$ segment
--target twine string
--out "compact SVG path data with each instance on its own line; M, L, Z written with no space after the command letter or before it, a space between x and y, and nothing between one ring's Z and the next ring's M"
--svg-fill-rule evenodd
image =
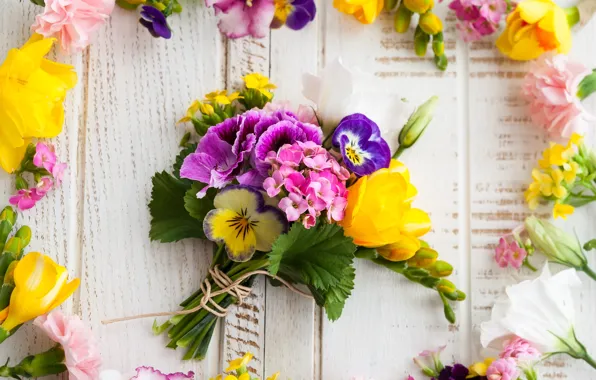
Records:
M247 297L252 293L252 288L241 284L247 279L255 275L264 275L280 282L291 291L304 297L312 299L311 295L297 288L293 285L285 280L264 270L257 270L244 274L234 281L225 273L220 270L217 265L208 271L214 283L220 290L212 291L211 281L207 278L203 281L200 288L203 293L199 305L191 309L166 312L161 312L137 315L107 320L100 322L105 325L115 323L139 319L149 318L166 317L191 314L201 310L205 310L218 317L225 317L228 313L229 307L225 308L218 304L213 298L226 293L236 298L238 304L242 304Z

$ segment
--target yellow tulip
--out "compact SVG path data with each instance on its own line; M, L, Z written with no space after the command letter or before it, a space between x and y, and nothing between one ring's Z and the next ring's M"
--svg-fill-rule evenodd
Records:
M353 15L359 21L364 24L370 24L374 22L384 8L384 0L334 0L333 5L339 11L346 14Z
M546 52L555 50L559 53L567 54L571 46L571 33L569 24L564 10L551 0L526 0L519 3L515 9L507 18L506 28L498 39L496 45L501 52L512 59L522 61L535 59Z
M58 265L49 257L37 252L33 252L26 255L19 261L14 270L14 278L15 288L11 296L6 318L0 327L5 333L26 322L47 313L61 304L78 288L80 282L78 278L69 282L66 268Z
M63 104L67 91L76 85L77 78L72 66L56 63L42 58L50 51L55 39L43 39L40 35L35 35L20 49L13 49L9 51L6 60L0 67L0 166L9 173L17 169L24 155L31 138L48 138L57 136L61 132L64 121L64 109Z
M389 168L379 170L368 176L362 177L348 189L348 202L344 219L342 223L345 235L353 238L356 245L372 248L377 248L378 252L389 260L396 261L406 260L412 257L421 246L418 238L428 232L431 228L429 215L420 209L411 208L411 203L417 192L416 188L411 184L408 170L403 164L393 159Z

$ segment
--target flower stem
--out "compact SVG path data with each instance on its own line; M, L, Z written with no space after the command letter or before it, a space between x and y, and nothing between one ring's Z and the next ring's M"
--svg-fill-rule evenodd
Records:
M593 368L596 369L596 362L589 354L585 353L584 357L581 358Z
M568 23L570 27L572 27L578 23L579 23L580 19L580 15L579 10L577 6L572 6L574 7L565 8L564 10L566 14Z
M392 157L394 159L398 159L401 155L407 148L406 148L401 145L400 145L397 150Z
M596 91L596 71L594 71L588 75L580 82L578 90L577 95L580 100L583 100Z
M537 268L532 265L529 261L527 257L526 258L523 262L523 265L527 267L534 272L538 271L537 270Z
M588 275L588 276L594 280L596 280L596 272L590 268L586 263L584 266L579 269Z

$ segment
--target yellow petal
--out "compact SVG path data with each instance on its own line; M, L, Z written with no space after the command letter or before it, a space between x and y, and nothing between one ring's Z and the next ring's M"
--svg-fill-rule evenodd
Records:
M5 141L0 141L0 165L6 172L11 173L18 169L22 160L23 159L28 145L30 141L28 140L23 140L22 146L14 147L8 146Z
M232 225L230 222L241 215L233 210L221 209L211 210L206 216L204 220L204 232L208 239L221 244L225 244L226 251L229 257L235 261L246 261L252 257L256 249L256 236L253 229L242 226L239 229L237 224ZM246 220L241 220L237 223L246 223Z
M538 22L553 8L553 3L550 4L547 2L531 0L526 0L520 2L517 7L518 10L522 19L529 24L534 24Z
M421 245L419 240L415 238L404 235L401 235L397 241L388 245L378 248L377 247L377 252L382 256L388 260L393 261L404 261L409 259L414 256L419 249Z
M0 323L2 323L6 318L8 314L9 309L7 306L4 310L0 311Z
M570 205L558 203L554 205L553 212L553 216L555 219L558 218L567 219L567 216L572 215L574 212L574 207Z
M431 228L431 222L430 218L427 213L421 210L417 209L408 209L404 214L402 221L402 232L405 234L414 236L419 237L427 233Z

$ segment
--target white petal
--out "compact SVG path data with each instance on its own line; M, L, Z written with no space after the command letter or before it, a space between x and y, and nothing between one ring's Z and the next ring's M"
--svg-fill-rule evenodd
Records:
M99 376L99 380L122 380L123 378L120 372L119 372L115 370L104 370L100 372Z
M496 341L497 341L512 334L510 331L504 328L501 322L505 317L510 306L510 302L507 300L501 300L496 302L492 309L491 320L481 324L481 343L483 347L494 346Z

